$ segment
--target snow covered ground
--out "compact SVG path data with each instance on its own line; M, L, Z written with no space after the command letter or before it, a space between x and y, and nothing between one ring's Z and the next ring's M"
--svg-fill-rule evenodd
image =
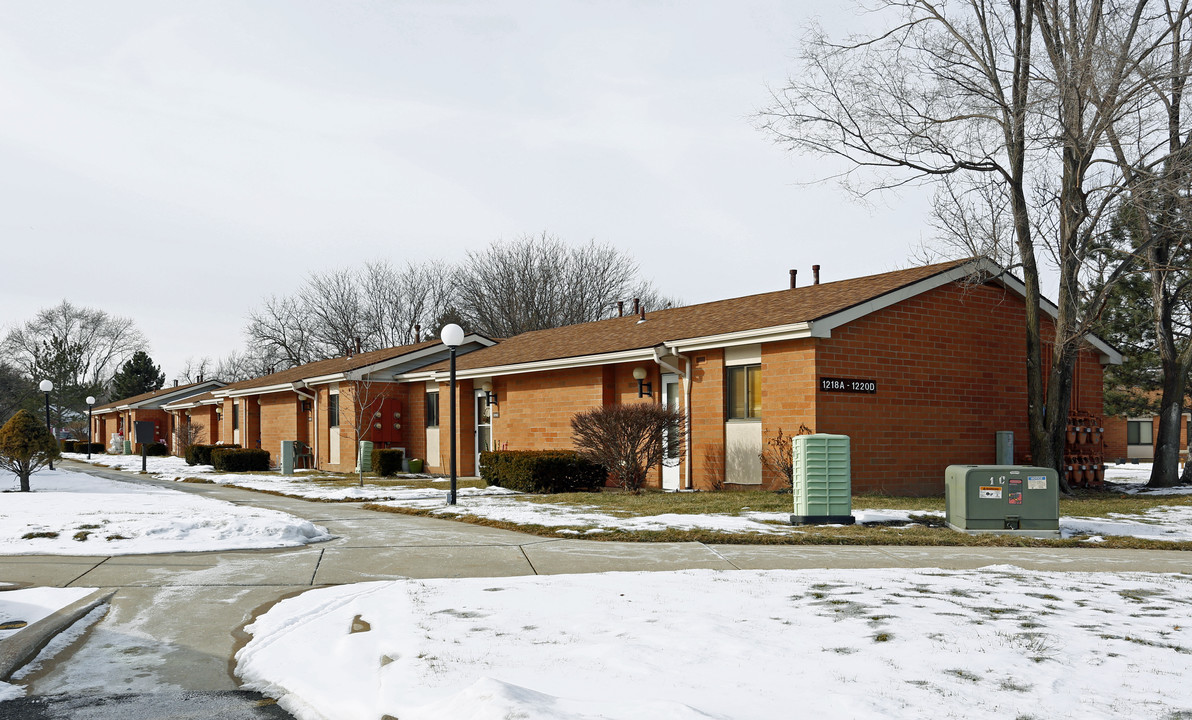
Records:
M158 479L173 480L196 476L218 483L312 499L358 501L427 510L442 516L468 515L517 524L555 527L560 536L593 536L614 531L703 530L739 534L796 534L803 531L789 524L789 512L742 512L738 515L669 513L650 516L626 517L611 514L599 507L528 501L524 495L502 488L459 488L460 505L446 507L447 489L431 485L429 475L421 478L428 481L421 487L388 487L372 485L345 487L306 481L301 472L288 478L275 473L249 474L218 474L209 466L187 466L181 458L148 458L149 473ZM1110 536L1129 536L1162 541L1192 541L1192 507L1170 506L1132 515L1120 514L1106 518L1060 517L1060 528L1063 538L1086 537L1093 543ZM1192 492L1192 487L1151 492L1142 488L1150 474L1150 465L1111 465L1106 477L1120 491L1132 494L1183 494ZM857 522L913 522L912 515L943 517L940 511L877 510L853 510ZM92 461L139 472L141 459L137 456L96 456ZM69 458L83 460L84 456L70 454Z
M314 590L281 602L247 628L254 638L238 654L237 675L303 720L374 718L494 720L511 717L546 720L813 717L902 718L1179 718L1192 711L1192 686L1184 681L1192 667L1192 579L1185 575L1047 573L1002 566L970 571L917 570L701 571L379 582Z
M96 588L55 588L37 587L35 588L9 589L0 588L0 641L12 636L28 625L32 625L53 613L91 594ZM0 681L0 701L23 696L25 690L20 686ZM41 656L52 655L52 652L43 652Z
M283 512L242 506L149 485L121 482L60 469L37 472L31 479L32 493L15 492L19 483L14 475L0 472L0 488L9 489L0 505L0 555L42 554L65 555L117 555L174 552L217 551L239 549L289 547L331 539L331 535L323 528Z
M1183 495L1192 494L1192 486L1179 486L1170 488L1150 489L1145 487L1151 475L1152 467L1150 463L1107 464L1106 480L1115 490L1130 494L1163 495Z

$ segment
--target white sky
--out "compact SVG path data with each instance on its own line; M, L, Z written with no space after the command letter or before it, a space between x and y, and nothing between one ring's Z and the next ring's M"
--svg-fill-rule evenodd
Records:
M35 2L0 0L0 221L5 277L0 287L0 325L10 326L63 299L134 318L170 378L188 356L221 355L240 347L245 314L270 293L288 293L312 271L378 258L455 261L495 240L546 231L576 243L595 238L631 252L663 292L696 302L785 288L791 266L809 284L811 264L820 263L825 281L905 267L913 247L928 236L926 191L912 189L873 208L856 205L835 184L801 185L830 171L811 159L788 155L753 127L750 117L794 68L799 36L821 5L810 0L727 2L244 2ZM859 21L849 10L820 18L836 34Z

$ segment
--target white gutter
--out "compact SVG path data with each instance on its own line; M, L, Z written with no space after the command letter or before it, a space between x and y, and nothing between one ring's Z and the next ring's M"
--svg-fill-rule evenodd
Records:
M692 362L690 357L682 355L675 349L665 344L653 348L654 360L659 366L670 370L682 378L684 390L684 414L686 430L684 439L685 451L684 465L687 490L693 490L692 465L691 414L691 399L692 387L690 378ZM684 360L686 365L685 371L663 360L663 356L660 352L660 347L666 349L676 358Z
M315 395L305 392L300 389L306 386L304 381L296 381L291 384L291 389L298 395L304 398L313 400L315 399Z
M497 375L544 371L620 363L625 362L653 360L653 348L639 348L638 349L591 355L579 356L497 366L490 366L465 370L457 370L456 375L457 379L474 379ZM440 370L407 373L394 377L400 381L410 381L425 380L446 381L450 371Z

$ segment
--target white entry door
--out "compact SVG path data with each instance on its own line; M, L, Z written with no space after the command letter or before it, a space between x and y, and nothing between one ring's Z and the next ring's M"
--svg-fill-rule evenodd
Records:
M676 427L671 427L664 436L663 441L664 446L662 476L662 488L669 490L676 490L680 488L681 441ZM662 387L662 402L664 406L673 411L681 411L681 387L678 376L672 373L662 375L661 379Z
M475 393L476 422L475 435L475 473L479 476L480 460L480 453L492 450L492 420L491 407L487 401L485 391L478 389Z

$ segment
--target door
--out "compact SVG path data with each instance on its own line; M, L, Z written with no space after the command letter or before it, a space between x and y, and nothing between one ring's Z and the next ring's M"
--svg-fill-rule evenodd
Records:
M672 426L665 434L663 440L664 446L662 476L662 488L669 490L677 490L680 486L681 444L682 440L679 435L677 426ZM681 386L677 375L672 373L662 374L662 402L664 406L673 411L681 411Z
M476 420L475 439L476 456L475 461L476 475L479 475L480 461L480 453L492 450L492 424L491 407L487 401L485 391L478 389L475 393Z
M329 463L337 466L341 461L340 414L340 396L337 384L329 391L328 404L328 437Z

